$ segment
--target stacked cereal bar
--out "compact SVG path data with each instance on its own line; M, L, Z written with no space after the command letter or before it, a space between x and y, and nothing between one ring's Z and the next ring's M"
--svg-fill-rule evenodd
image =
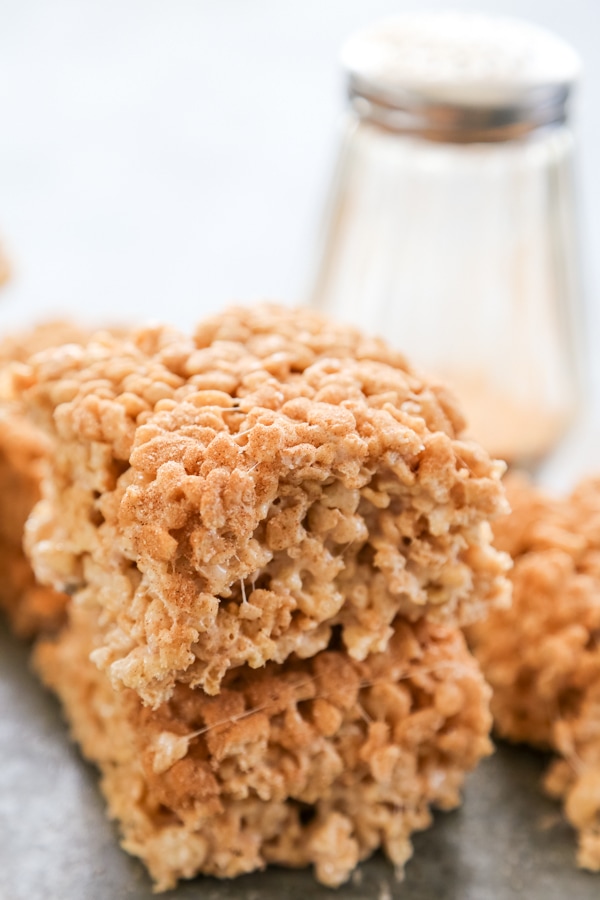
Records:
M600 480L583 481L569 498L558 500L549 498L522 479L508 481L512 514L496 524L497 545L514 556L514 603L511 609L493 611L487 620L471 628L470 635L476 654L493 689L492 709L499 735L551 749L558 755L545 777L547 792L564 799L567 818L579 832L579 865L600 871Z
M42 676L60 695L85 754L100 766L109 807L120 823L125 847L145 861L161 889L200 871L230 877L273 861L290 865L315 864L317 878L330 885L342 884L358 861L381 845L399 867L410 854L409 832L428 824L428 805L455 806L463 776L488 749L487 690L457 628L507 599L507 557L492 548L489 521L505 510L501 468L476 445L461 440L462 418L443 388L425 382L387 345L307 313L266 306L250 310L234 309L203 323L191 338L158 326L123 336L105 334L34 356L13 375L14 395L52 442L51 464L27 528L27 546L40 582L72 596L67 627L39 646L35 657Z

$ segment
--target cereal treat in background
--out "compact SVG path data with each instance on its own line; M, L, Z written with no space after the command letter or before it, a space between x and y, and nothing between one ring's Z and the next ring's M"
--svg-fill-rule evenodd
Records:
M566 816L579 833L579 865L600 871L600 479L583 481L568 499L551 499L522 479L508 479L508 497L514 512L497 522L495 528L497 546L514 557L512 576L514 595L512 608L492 612L486 620L469 629L470 640L493 691L492 710L498 735L553 750L558 756L546 775L545 786L552 795L564 798Z
M32 354L55 345L83 340L84 336L80 329L63 322L50 322L24 332L3 338L0 342L0 607L7 615L14 630L23 637L31 637L38 632L55 628L62 621L67 597L49 587L37 584L29 563L23 551L23 534L27 517L40 498L40 484L44 463L50 450L51 442L48 436L26 419L22 407L11 396L4 381L9 366L24 361Z
M0 239L0 287L4 286L11 278L12 267L5 249L4 243Z
M28 515L39 498L39 483L42 461L47 450L47 439L19 417L0 410L0 607L6 614L15 632L23 637L32 637L39 631L55 628L62 620L67 597L49 587L37 584L22 545L24 527Z
M282 663L292 654L305 660L326 649L337 626L343 647L356 662L387 649L396 616L461 626L507 600L506 557L492 548L490 521L506 509L501 477L504 468L474 443L461 440L464 419L443 387L426 381L384 343L305 311L264 306L252 309L233 309L201 323L192 338L160 326L117 337L105 334L81 346L70 346L35 356L15 376L15 388L28 413L53 441L52 467L28 527L28 547L39 582L75 594L77 603L99 610L99 640L92 657L115 687L131 687L152 707L167 701L178 681L217 695L226 672L244 664L257 668L269 661Z
M397 620L386 650L358 662L339 649L322 651L306 661L292 655L282 664L269 663L257 670L244 666L226 672L218 697L179 682L168 701L151 711L130 688L114 691L107 676L89 660L98 638L97 608L71 607L68 627L55 639L39 643L34 662L43 679L61 698L73 733L85 756L99 767L111 817L117 820L124 849L142 859L160 891L199 873L229 878L272 864L296 867L313 866L318 880L333 887L345 882L359 861L381 847L400 872L412 852L410 835L431 823L430 806L449 809L457 805L465 773L490 751L489 690L459 630L421 620L414 624Z

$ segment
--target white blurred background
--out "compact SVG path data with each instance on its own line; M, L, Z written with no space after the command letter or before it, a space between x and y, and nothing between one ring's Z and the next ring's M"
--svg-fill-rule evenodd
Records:
M353 30L381 16L419 7L416 0L219 0L0 0L0 229L14 264L14 279L0 294L0 330L61 312L97 320L161 318L185 325L232 299L278 298L292 303L302 299L310 278L319 220L338 145L340 117L346 100L336 57L342 40ZM600 0L437 0L434 6L515 15L546 26L572 43L584 59L584 81L573 112L579 147L579 200L590 346L599 347L600 229Z

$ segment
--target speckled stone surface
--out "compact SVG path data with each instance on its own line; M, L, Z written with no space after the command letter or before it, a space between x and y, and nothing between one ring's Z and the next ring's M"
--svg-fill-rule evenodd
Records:
M522 749L503 746L469 778L463 809L449 814L439 814L432 829L415 837L415 856L407 867L405 881L398 883L389 864L379 855L362 866L353 882L334 892L315 883L309 872L272 869L227 883L203 877L160 896L174 900L285 900L346 898L353 900L512 900L518 898L553 900L591 900L600 896L600 878L574 868L574 835L562 820L558 806L541 795L539 781L545 762L544 756ZM41 688L28 668L28 649L0 627L0 899L7 900L140 900L151 897L151 885L141 865L119 849L115 828L106 819L94 769L84 763L69 740L57 702Z

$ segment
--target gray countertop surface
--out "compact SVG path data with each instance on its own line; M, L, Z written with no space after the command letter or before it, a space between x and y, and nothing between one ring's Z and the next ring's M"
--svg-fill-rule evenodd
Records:
M414 837L415 857L407 864L404 882L397 881L390 865L379 855L362 865L354 881L335 892L317 884L308 871L269 870L228 882L201 877L161 896L177 900L267 900L304 898L370 900L508 900L516 897L528 900L590 900L600 895L600 877L575 869L575 836L561 817L559 806L542 795L539 784L546 758L529 750L503 745L468 778L464 806L458 811L436 815L434 827ZM115 826L106 819L95 770L83 761L69 738L57 701L40 686L28 667L28 647L0 628L0 900L140 900L151 897L151 884L140 863L120 851Z

